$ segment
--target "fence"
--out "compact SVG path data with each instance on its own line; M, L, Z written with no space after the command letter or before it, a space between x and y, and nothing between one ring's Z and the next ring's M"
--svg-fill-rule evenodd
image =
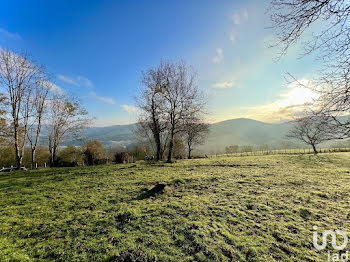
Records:
M314 154L313 150L310 148L306 149L294 149L274 150L264 150L248 152L244 152L217 154L208 155L208 157L231 157L250 156L254 156L275 155L287 155L308 154ZM346 152L350 152L350 148L318 148L317 151L319 153L331 153Z

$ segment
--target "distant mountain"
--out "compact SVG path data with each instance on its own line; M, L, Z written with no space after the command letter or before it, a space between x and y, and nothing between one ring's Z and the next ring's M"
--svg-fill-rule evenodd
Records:
M105 145L112 146L116 145L125 146L129 146L137 142L134 132L135 124L131 124L129 125L117 125L105 127L97 127L91 128L86 130L83 137L90 140L99 140Z
M225 146L234 144L241 145L252 145L257 146L265 144L272 146L278 146L282 141L286 140L285 135L291 127L291 123L280 123L274 124L261 122L256 120L240 118L215 123L210 125L210 133L206 143L202 148L218 151L223 150ZM137 142L136 138L133 132L135 124L129 125L119 125L104 127L96 127L86 130L84 137L90 140L97 139L101 141L104 145L109 146L117 145L124 146L129 146Z
M215 123L210 126L210 133L207 142L205 146L215 151L221 150L228 145L249 145L258 146L267 144L271 147L278 147L281 143L281 142L286 140L285 136L292 126L291 122L285 123L267 123L255 120L243 118L239 118Z

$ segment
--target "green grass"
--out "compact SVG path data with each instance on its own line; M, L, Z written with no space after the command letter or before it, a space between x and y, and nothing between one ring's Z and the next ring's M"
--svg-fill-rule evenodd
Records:
M141 162L134 164L55 169L24 172L4 173L0 174L0 261L122 261L131 258L137 261L325 261L329 249L319 252L312 245L313 226L317 224L319 231L341 229L350 234L350 152L318 155L287 155L236 157L226 157L192 160L181 160L176 163L151 165ZM157 182L164 182L168 184L164 193L156 195L147 194L147 190L151 189Z

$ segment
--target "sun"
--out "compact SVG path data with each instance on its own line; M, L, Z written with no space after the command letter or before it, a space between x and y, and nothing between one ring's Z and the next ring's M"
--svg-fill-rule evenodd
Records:
M276 107L280 109L282 108L293 107L298 108L298 106L303 107L306 105L314 104L312 103L318 98L318 94L308 87L312 87L310 81L303 79L294 82L288 85L288 91L285 93L280 95L280 97L276 102Z

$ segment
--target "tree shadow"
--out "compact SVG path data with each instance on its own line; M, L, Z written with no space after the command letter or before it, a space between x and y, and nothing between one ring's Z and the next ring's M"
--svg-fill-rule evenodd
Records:
M166 184L164 183L159 183L151 189L149 190L145 189L141 191L143 192L135 199L140 200L146 199L151 197L155 197L164 193L165 191Z

